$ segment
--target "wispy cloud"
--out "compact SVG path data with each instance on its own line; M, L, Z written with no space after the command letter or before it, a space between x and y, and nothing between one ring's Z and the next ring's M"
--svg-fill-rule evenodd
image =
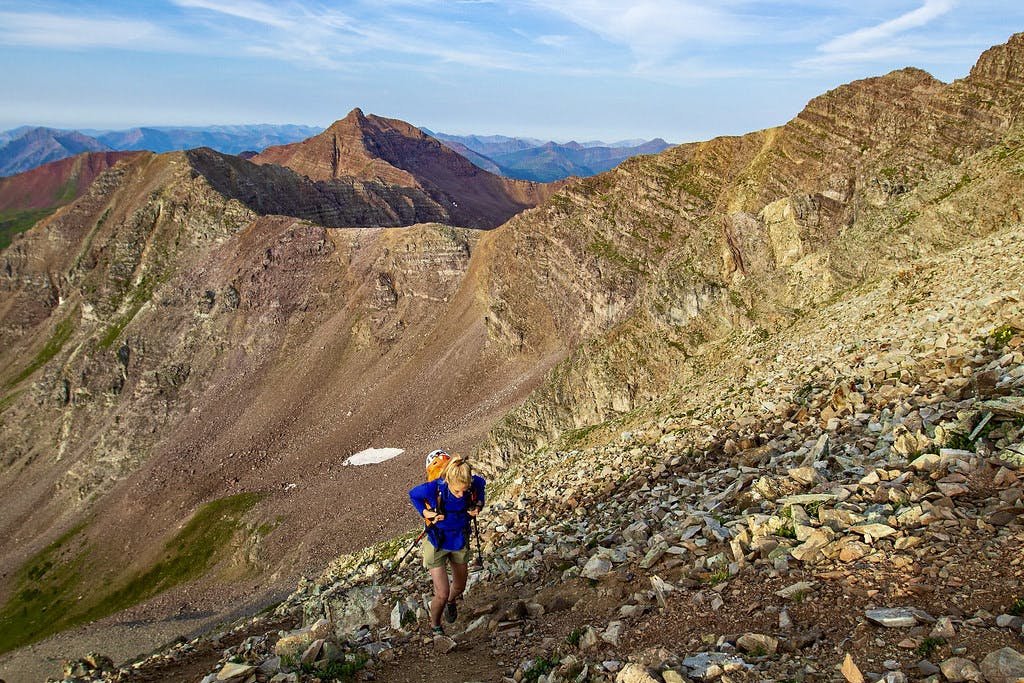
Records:
M535 42L541 45L560 49L565 47L570 43L571 39L569 36L563 35L542 35L534 38Z
M278 5L238 0L171 0L175 5L187 11L196 10L242 21L262 27L263 31L254 33L212 22L208 26L211 31L242 34L234 42L244 54L328 68L358 69L353 59L373 59L378 63L398 61L403 56L416 62L410 68L423 69L429 67L423 60L441 65L455 64L492 69L521 69L526 55L500 47L491 33L461 21L454 21L445 13L446 3L429 0L381 0L371 3L351 3L347 13L306 2L290 2Z
M174 4L180 7L205 10L282 29L293 29L296 23L278 7L274 7L258 2L254 2L223 0L172 0Z
M890 20L836 37L818 47L818 55L800 62L800 66L824 68L839 65L884 61L896 58L910 58L916 53L912 42L905 39L904 34L911 30L924 27L943 15L953 10L956 4L955 0L925 0L922 6Z
M565 19L599 36L604 40L627 47L641 62L652 63L667 59L684 47L695 44L724 43L737 41L752 33L754 28L742 14L728 12L709 4L682 0L642 0L623 7L623 3L612 0L565 0L554 4L537 1L537 5L560 15Z
M187 48L187 41L166 31L150 21L124 18L89 18L49 13L0 12L0 44L64 49L109 48L148 50L159 49L181 50Z

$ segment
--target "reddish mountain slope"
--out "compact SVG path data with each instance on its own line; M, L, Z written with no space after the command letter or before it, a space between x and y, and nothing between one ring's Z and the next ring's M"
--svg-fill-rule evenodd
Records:
M412 125L399 120L365 115L357 108L319 135L299 143L269 148L251 159L254 163L286 166L314 180L328 181L351 177L369 181L376 180L403 187L421 189L449 210L453 224L466 227L493 228L525 209L538 205L557 190L560 185L545 185L502 178L481 169Z
M139 152L88 152L75 156L55 161L14 176L0 178L0 212L14 210L45 209L65 204L81 195L98 175L121 160L139 154Z

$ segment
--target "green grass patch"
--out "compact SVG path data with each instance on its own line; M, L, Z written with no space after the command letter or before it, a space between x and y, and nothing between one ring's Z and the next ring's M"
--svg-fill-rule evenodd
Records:
M529 668L524 669L522 680L523 683L536 683L542 677L553 671L558 665L560 661L559 655L555 654L549 659L543 657L534 660Z
M120 581L116 579L103 587L87 584L85 578L91 573L89 548L74 548L72 542L85 525L74 528L31 559L15 576L15 592L0 611L0 653L15 649L77 625L104 617L143 601L184 582L200 577L213 565L221 551L242 526L242 516L264 496L257 493L244 493L210 502L200 507L187 524L166 544L162 558L150 568Z
M966 451L973 451L974 447L974 442L970 440L968 435L958 431L953 431L948 436L944 445L945 448Z
M570 449L586 444L588 437L602 425L596 424L573 429L563 432L559 440L560 446L565 449Z
M710 200L701 187L698 181L697 174L697 167L693 164L689 163L681 166L674 166L667 170L666 177L671 185L678 187L688 194L704 203L710 203Z
M967 186L972 180L969 174L964 173L955 185L937 197L935 201L938 202L942 201Z
M602 236L596 236L587 249L597 257L607 260L634 271L640 271L640 264L638 260L630 258L617 250L614 244Z
M919 213L917 211L909 210L900 213L896 229L902 228L919 217Z
M301 666L302 671L309 675L315 676L323 681L337 681L346 682L354 680L357 673L365 667L369 659L367 655L362 653L347 655L346 660L332 661L319 666L312 664L305 664Z
M706 580L708 585L713 586L728 580L731 576L728 568L724 568L713 573L709 574Z
M72 334L78 314L77 308L57 325L53 333L36 356L24 370L8 382L8 388L15 386L30 376L59 353Z
M1024 597L1015 597L1007 611L1008 614L1015 616L1024 616Z
M134 318L145 304L150 301L155 290L166 278L159 278L151 274L146 274L138 285L130 292L127 304L127 310L112 324L106 330L98 343L99 349L107 349L111 347L127 326Z
M0 212L0 250L10 245L16 235L25 232L39 221L53 213L57 207L47 209L11 210Z
M796 533L794 528L792 522L787 524L780 527L775 533L775 535L781 537L791 539L796 539Z
M922 658L927 658L936 652L939 648L945 644L945 640L940 637L926 637L914 651Z
M16 591L0 611L0 654L34 641L56 632L52 627L74 606L75 589L79 582L80 560L76 558L69 562L61 559L73 539L86 527L84 523L71 529L30 559L14 577Z

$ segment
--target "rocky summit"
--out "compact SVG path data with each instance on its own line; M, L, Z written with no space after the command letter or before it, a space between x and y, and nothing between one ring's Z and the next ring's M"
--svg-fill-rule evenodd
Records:
M559 184L544 184L504 178L482 169L410 124L399 120L367 115L357 108L320 134L302 142L268 148L250 160L255 163L285 166L315 181L329 181L350 177L366 180L378 180L396 186L421 190L437 203L446 218L441 220L465 227L482 228L496 227L524 209L534 207L555 192Z
M137 156L101 174L82 196L35 225L1 253L0 360L4 499L0 501L0 624L6 655L0 670L47 675L65 658L68 680L296 680L353 678L388 681L1017 680L1021 672L1024 307L1021 212L1024 208L1024 34L984 53L966 78L946 84L915 68L851 83L819 96L783 127L677 147L571 184L491 230L473 230L447 211L406 227L339 227L334 217L407 213L416 222L439 205L443 183L417 180L431 140L397 144L401 125L352 112L346 123L293 158L258 164L205 152ZM423 478L421 455L440 444L471 453L491 485L480 537L483 564L445 637L426 638L423 608L430 584L414 559L394 565L418 531L404 492ZM344 467L345 456L372 445L404 447L408 454L369 468ZM348 159L367 161L372 177L351 176Z

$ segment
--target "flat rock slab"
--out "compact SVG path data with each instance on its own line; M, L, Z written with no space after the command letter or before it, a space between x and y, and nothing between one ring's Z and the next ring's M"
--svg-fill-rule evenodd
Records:
M255 666L233 663L227 663L218 673L216 677L216 681L229 681L247 676L257 670Z
M781 506L794 505L803 505L815 503L822 503L838 499L836 494L801 494L780 498L775 502Z
M1008 396L1002 398L989 400L982 402L981 406L995 413L1012 417L1024 417L1024 397L1014 396Z
M803 595L814 590L815 584L811 582L799 582L776 591L775 590L775 595L789 599L799 595Z
M866 610L865 615L868 620L876 624L889 628L906 628L918 625L918 618L915 616L918 611L910 608L885 608L883 609Z

